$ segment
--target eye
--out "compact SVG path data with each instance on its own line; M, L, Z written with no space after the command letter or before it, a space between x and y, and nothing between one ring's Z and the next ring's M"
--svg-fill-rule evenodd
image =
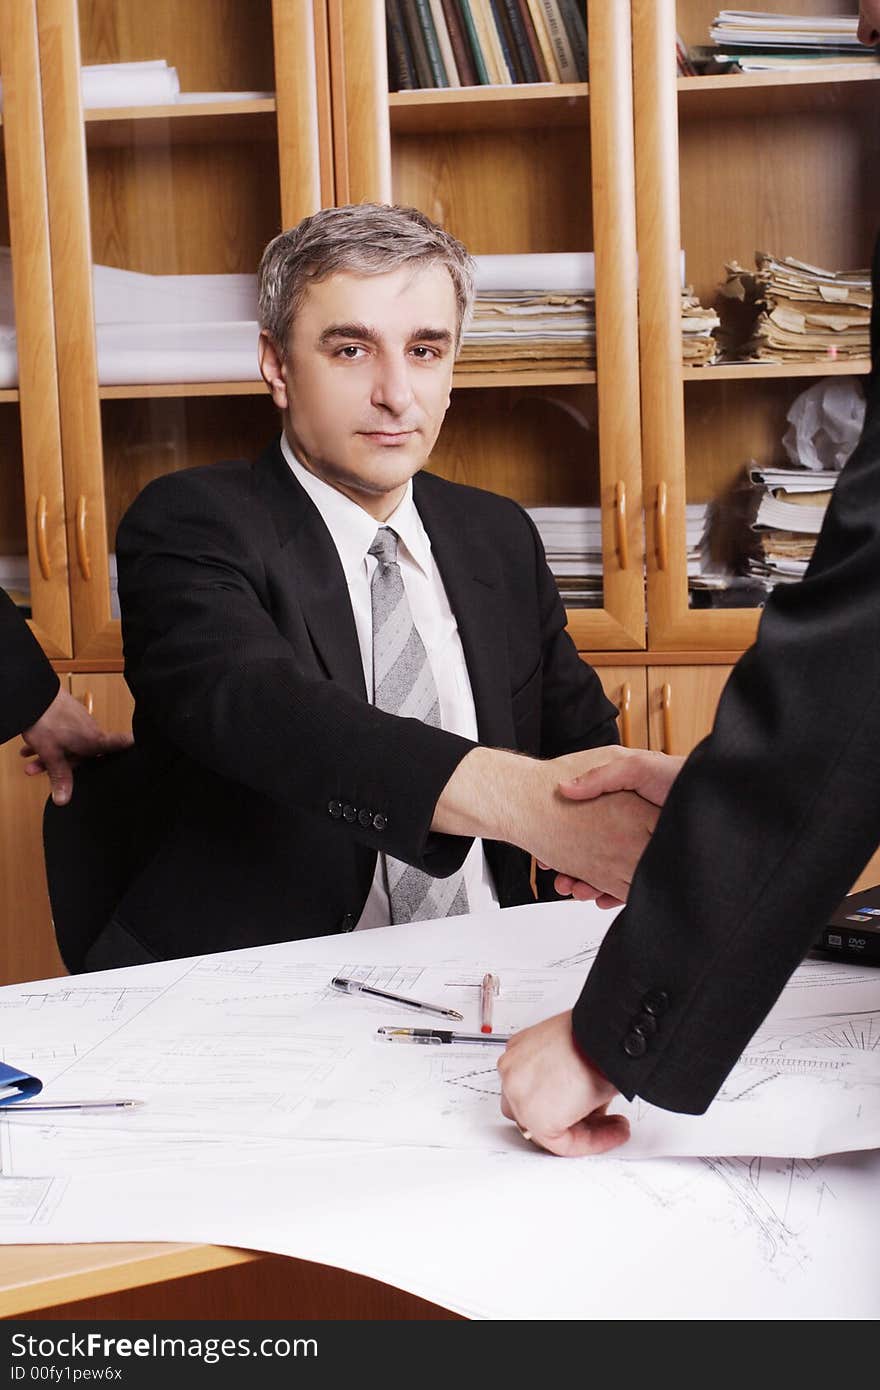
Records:
M347 344L338 350L337 356L345 360L353 361L358 359L363 352L365 351L363 347L357 344Z
M436 358L440 355L436 350L423 344L415 344L411 350L418 360L423 361L428 361Z

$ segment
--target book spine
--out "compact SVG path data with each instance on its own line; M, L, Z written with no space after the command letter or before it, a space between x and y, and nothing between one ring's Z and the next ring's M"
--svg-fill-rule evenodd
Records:
M560 81L564 83L573 83L578 81L577 70L570 44L557 0L540 0L560 74Z
M411 90L417 87L417 79L414 63L400 12L398 0L385 0L389 79L389 89L393 91Z
M443 8L440 0L429 0L434 26L446 73L449 87L459 88L462 84L459 75Z
M523 72L523 81L534 84L540 80L538 67L533 55L523 19L521 0L502 0L505 11L509 29L514 42Z
M535 81L545 83L551 80L549 74L538 39L527 0L518 0L518 4L524 32L528 43L537 76Z
M429 0L415 0L418 18L425 40L432 79L429 85L437 87L448 87L449 83L442 55L434 26Z
M487 63L494 85L509 85L513 82L504 59L489 0L471 0L471 8L476 22Z
M415 66L419 88L431 88L434 84L424 34L420 24L416 7L416 0L399 0L401 11Z
M512 83L522 83L524 79L523 71L506 18L503 0L489 0L490 8L495 29L501 49L502 58L507 69Z
M455 0L440 0L443 10L461 84L467 86L479 84L479 80L468 40L464 28L462 17Z
M526 0L547 70L550 82L561 83L561 78L554 50L547 27L545 14L540 0Z
M584 6L584 0L558 0L561 16L569 41L579 81L588 81L588 45Z
M464 27L467 33L473 57L479 85L490 85L491 79L473 12L471 8L471 0L457 0Z

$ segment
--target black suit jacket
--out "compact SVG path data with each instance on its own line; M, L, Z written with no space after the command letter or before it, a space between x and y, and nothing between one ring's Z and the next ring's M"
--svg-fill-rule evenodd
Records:
M0 588L0 743L5 742L33 724L45 711L58 693L59 680L20 613L6 593Z
M115 917L151 955L165 957L348 930L358 921L381 850L441 877L460 867L471 841L429 832L438 795L472 743L455 735L379 711L367 702L355 625L343 571L330 533L274 443L254 466L234 461L168 476L148 485L122 521L117 546L127 680L136 698L135 736L157 783L157 830L146 865L120 904ZM513 501L423 474L414 479L414 496L459 626L473 689L481 743L547 756L616 741L615 713L594 673L581 662L564 628L564 613L532 521ZM493 843L486 848L502 905L529 901L528 856Z
M574 1012L575 1035L581 1047L629 1098L635 1094L671 1110L698 1114L706 1109L790 975L880 842L880 393L877 376L880 317L880 242L874 259L873 361L864 436L839 477L807 575L799 584L778 585L764 610L756 643L737 664L723 693L712 732L691 755L677 779L634 877L628 904L609 930Z

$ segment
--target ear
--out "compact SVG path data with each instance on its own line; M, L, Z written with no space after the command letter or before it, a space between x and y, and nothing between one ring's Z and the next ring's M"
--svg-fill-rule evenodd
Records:
M270 390L274 403L279 410L288 409L288 400L286 376L287 367L275 342L266 330L262 330L259 337L258 356L260 372Z

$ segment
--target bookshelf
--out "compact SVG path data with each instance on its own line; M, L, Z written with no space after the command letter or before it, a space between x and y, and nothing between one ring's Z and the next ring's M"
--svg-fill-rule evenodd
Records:
M603 594L600 608L569 609L569 628L580 649L639 650L645 645L640 479L637 319L629 7L625 0L587 4L592 82L388 92L384 0L329 0L338 201L392 201L417 205L461 239L474 254L593 251L596 259L597 370L494 373L462 368L455 374L452 404L431 463L444 476L510 495L526 505L600 505L603 510Z
M111 584L111 551L117 522L138 491L160 472L255 453L276 428L275 412L259 380L99 383L91 263L159 275L252 272L266 240L321 205L373 199L413 203L463 239L474 253L592 251L596 260L597 367L493 372L462 365L455 373L452 404L432 466L448 477L515 497L526 505L595 505L602 508L602 603L568 610L571 635L619 708L625 740L684 753L706 732L729 669L754 636L758 614L751 608L695 609L688 604L684 509L727 488L748 456L770 460L792 399L813 380L867 372L868 363L681 365L679 247L701 302L711 304L727 258L749 264L756 248L837 268L865 265L880 218L878 69L677 78L673 64L674 34L703 43L718 6L708 0L585 0L592 64L589 82L388 92L384 0L222 0L19 0L0 6L0 64L4 85L0 182L0 242L11 244L18 327L19 383L0 386L0 552L28 559L35 631L66 682L112 726L129 718ZM0 915L16 928L0 941L0 979L26 979L57 973L39 846L44 787L22 777L14 744L0 750ZM178 67L182 89L215 94L206 102L81 110L79 64L159 59ZM851 0L797 0L799 9L852 11ZM231 91L274 93L237 101Z
M868 361L682 367L678 339L679 247L686 252L686 278L705 305L714 303L727 260L751 267L756 249L835 269L855 269L869 264L875 231L880 224L880 191L870 173L880 153L876 116L880 68L676 78L666 58L679 31L686 43L705 42L717 7L709 0L633 0L634 70L638 229L641 274L641 345L644 478L647 528L648 642L653 650L690 650L702 658L707 652L745 648L754 639L759 611L750 608L696 609L690 606L685 568L684 504L711 500L731 486L747 461L785 462L781 442L787 409L804 388L824 377L865 374ZM801 11L852 13L852 5L810 2ZM784 12L792 7L775 2L764 7Z

